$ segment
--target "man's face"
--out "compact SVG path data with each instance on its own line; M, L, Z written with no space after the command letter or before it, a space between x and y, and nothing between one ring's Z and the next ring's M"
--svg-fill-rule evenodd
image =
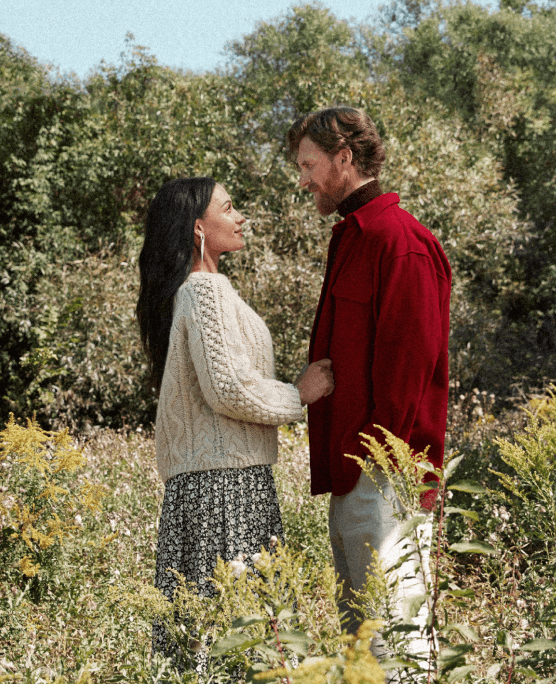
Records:
M307 136L300 140L297 158L297 162L300 172L300 186L313 193L317 209L321 215L327 216L336 211L338 205L348 194L348 182L347 175L342 172L342 150L333 156L328 154Z

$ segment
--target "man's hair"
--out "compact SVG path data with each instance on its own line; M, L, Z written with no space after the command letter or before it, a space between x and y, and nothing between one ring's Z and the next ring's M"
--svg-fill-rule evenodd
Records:
M353 156L353 164L362 175L378 178L381 167L385 159L384 147L375 125L368 115L361 110L345 106L335 106L326 108L307 114L296 120L287 133L287 139L288 155L291 161L295 161L300 143L303 137L307 136L328 154L333 155L342 149L347 148L351 149Z

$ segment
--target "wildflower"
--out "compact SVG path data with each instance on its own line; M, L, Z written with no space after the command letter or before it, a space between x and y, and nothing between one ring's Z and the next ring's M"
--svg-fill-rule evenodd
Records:
M252 555L252 560L255 565L260 562L261 558L261 554L260 552Z
M245 557L244 554L239 554L237 558L233 560L229 563L233 576L237 579L240 577L247 568L247 567L243 561Z
M33 564L31 558L28 556L24 556L19 563L19 567L22 573L23 574L28 577L32 577L36 575L40 568L40 564Z
M278 540L276 536L274 535L272 535L270 539L270 547L272 548L276 546L278 542Z
M102 485L93 485L89 483L84 483L81 488L81 504L92 512L100 511L100 501L106 494Z
M6 511L8 511L14 506L15 502L15 498L12 496L8 496L4 498L3 499L0 505L2 505Z
M57 495L69 494L68 490L55 484L55 483L51 481L47 481L42 493L40 494L39 498L47 498L52 500L55 502L59 501Z

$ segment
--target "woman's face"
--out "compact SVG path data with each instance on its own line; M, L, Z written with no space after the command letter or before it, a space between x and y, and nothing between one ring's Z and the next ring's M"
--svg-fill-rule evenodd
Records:
M203 217L196 222L205 236L205 251L216 257L225 252L230 252L240 250L245 246L243 241L242 226L246 219L233 207L231 198L221 185L216 184L210 202Z

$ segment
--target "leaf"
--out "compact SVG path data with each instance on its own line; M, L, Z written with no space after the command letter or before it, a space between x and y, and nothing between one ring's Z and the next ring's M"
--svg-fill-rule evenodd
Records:
M404 522L400 530L400 538L404 538L408 537L410 533L414 531L418 526L424 524L428 519L428 517L424 515L416 515L409 519Z
M448 548L459 553L495 554L498 551L490 545L484 542L478 541L473 541L469 542L464 542L453 544Z
M460 667L454 668L449 674L447 678L447 682L450 683L458 681L465 678L465 677L476 669L476 666L472 665L468 665Z
M447 634L452 631L456 631L462 636L470 641L477 642L481 640L475 630L471 627L467 625L463 625L458 623L450 623L443 628L442 631L443 634Z
M551 650L556 649L556 641L545 639L535 639L520 646L517 650L528 652L534 652Z
M538 675L532 668L520 666L516 666L514 671L517 673L524 675L528 677L533 677L537 678L539 676Z
M509 632L500 630L497 634L497 643L512 652L514 644L513 638Z
M261 639L246 638L244 634L232 634L218 640L211 649L211 655L216 657L234 650L244 651L260 643Z
M383 631L383 635L386 636L396 632L408 633L416 631L420 629L418 625L401 623L402 624L397 624L387 630Z
M473 646L465 644L456 644L458 645L453 645L441 651L438 656L438 661L442 669L444 670L460 663L463 656L473 650Z
M463 590L459 589L456 589L448 591L447 594L452 596L455 597L461 597L474 598L475 596L475 592L470 588L468 588Z
M250 616L242 616L234 620L231 625L232 628L240 628L249 626L256 623L265 622L266 618L256 615L252 615Z
M405 660L401 658L397 657L398 658L384 659L380 661L380 666L385 670L405 668L409 667L414 669L415 663L411 661Z
M486 679L489 680L493 679L498 675L502 668L502 664L498 663L496 663L488 668L486 675Z
M277 618L277 620L284 620L289 619L296 616L294 615L297 615L288 609L283 609L278 613Z
M253 663L247 671L246 674L246 682L251 682L272 681L277 679L273 676L272 680L269 676L268 678L261 677L254 679L255 675L260 674L266 672L269 668L268 664L264 663Z
M306 658L309 646L315 642L305 633L293 630L289 631L278 631L278 636L282 643L287 644L289 650L293 651L296 654Z
M269 662L279 661L280 656L275 641L270 645L267 643L262 642L254 646L254 650L263 655L267 658Z
M444 478L447 480L452 476L458 466L461 462L464 456L460 456L450 460L446 466L444 470Z
M477 494L482 494L486 493L486 489L480 484L476 482L469 480L462 480L448 487L449 490L460 491L468 493Z
M425 602L427 597L425 593L420 595L413 596L404 599L402 603L402 611L403 617L406 622L410 622L418 614L420 609Z
M434 481L429 481L431 482L423 483L421 484L416 487L415 488L416 493L422 494L421 493L439 489L438 488L438 482Z
M444 513L447 517L449 515L458 513L464 516L472 519L479 522L480 518L476 512L454 507L447 507L444 509Z
M297 643L312 644L315 642L304 632L292 630L288 631L279 631L278 635L281 641L285 643Z

